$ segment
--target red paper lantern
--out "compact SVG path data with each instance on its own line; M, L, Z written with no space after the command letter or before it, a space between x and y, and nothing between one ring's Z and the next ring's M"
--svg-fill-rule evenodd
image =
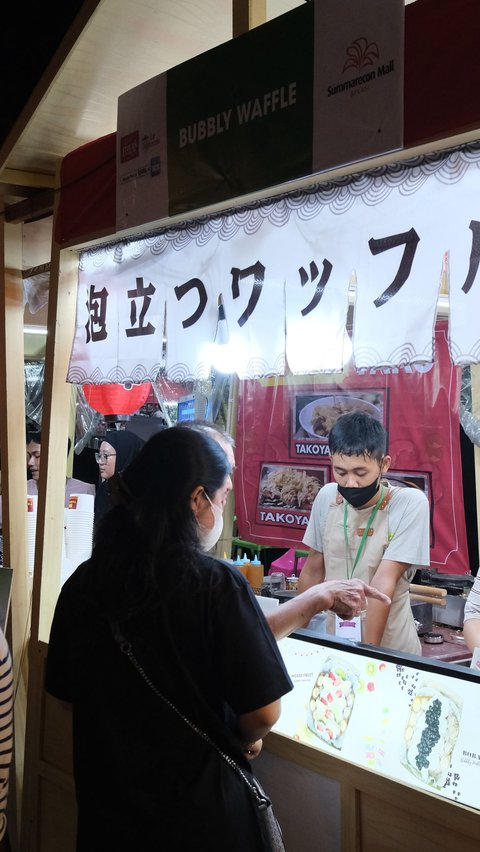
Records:
M149 395L151 388L151 382L139 384L134 384L127 387L121 384L88 385L83 385L83 389L86 400L90 407L104 415L127 415L135 412L144 405Z

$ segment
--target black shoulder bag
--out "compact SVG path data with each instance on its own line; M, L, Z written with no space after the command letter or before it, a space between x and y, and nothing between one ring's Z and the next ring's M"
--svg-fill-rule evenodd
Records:
M116 627L112 630L116 642L121 650L128 658L139 674L156 695L165 703L197 734L206 742L214 748L218 753L247 785L255 806L263 842L266 852L285 852L285 848L281 828L275 816L270 799L266 795L257 779L253 777L250 779L238 764L228 755L221 750L207 734L178 710L167 697L163 695L150 679L134 654L130 642L122 637Z

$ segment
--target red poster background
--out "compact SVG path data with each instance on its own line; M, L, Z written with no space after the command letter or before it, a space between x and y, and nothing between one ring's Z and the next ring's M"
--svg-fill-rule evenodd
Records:
M236 459L239 470L235 478L235 500L239 537L270 547L300 547L310 511L310 500L322 485L332 479L327 439L315 435L311 422L316 406L321 398L320 414L329 413L327 396L335 394L333 402L364 407L380 418L388 433L388 451L393 460L388 476L421 488L427 493L431 511L431 568L442 573L470 573L465 523L460 446L459 406L461 369L452 365L447 345L447 323L439 322L435 331L435 362L433 366L358 373L353 371L342 376L287 376L273 379L240 381L236 445ZM345 400L345 395L361 402Z

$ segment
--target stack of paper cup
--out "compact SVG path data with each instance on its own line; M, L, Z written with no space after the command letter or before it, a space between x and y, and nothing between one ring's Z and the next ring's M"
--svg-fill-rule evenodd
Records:
M66 579L70 576L74 569L74 567L70 559L67 558L66 553L66 534L67 514L68 510L66 507L64 510L64 520L62 540L61 574L61 584L63 585Z
M66 558L72 563L73 569L86 560L90 558L92 550L94 507L94 496L87 494L72 494L69 499L68 507L65 511L66 520L65 525L65 548Z
M38 499L38 495L27 495L27 503L26 544L27 566L28 575L31 581L33 576L35 549L35 542L37 515Z

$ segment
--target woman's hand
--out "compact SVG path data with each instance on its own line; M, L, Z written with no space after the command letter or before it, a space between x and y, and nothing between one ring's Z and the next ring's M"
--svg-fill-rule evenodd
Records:
M369 597L380 601L386 606L391 605L391 599L382 592L358 579L336 580L325 581L316 586L317 593L324 597L325 604L324 608L331 610L341 617L347 619L356 616L367 609L367 601Z
M263 740L261 739L254 742L248 743L243 749L245 757L249 760L255 759L260 753L262 749L263 744Z
M351 580L331 580L316 583L310 586L293 598L287 601L267 614L267 620L275 637L278 641L300 627L305 627L317 613L330 609L343 619L349 619L365 611L368 597L377 599L386 607L390 607L391 599L387 595L358 579Z

